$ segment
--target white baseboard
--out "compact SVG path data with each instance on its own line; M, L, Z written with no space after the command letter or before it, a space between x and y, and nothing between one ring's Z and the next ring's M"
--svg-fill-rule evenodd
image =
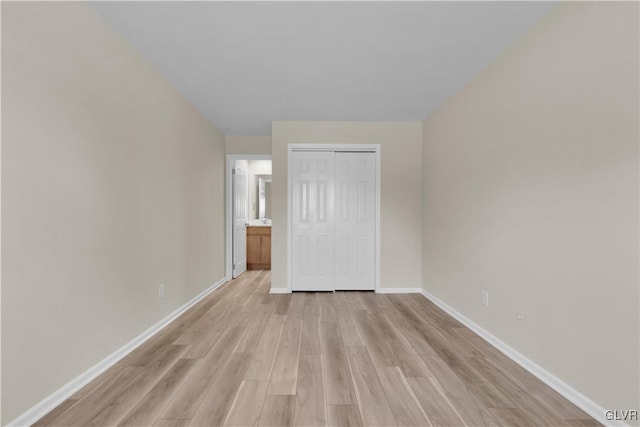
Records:
M417 293L421 293L423 289L419 288L379 288L376 293L387 294L400 294Z
M30 426L63 402L72 395L83 387L161 330L190 308L227 281L223 278L171 313L160 321L126 344L60 388L31 408L7 424L7 426Z
M419 288L381 288L377 290L378 293L389 294L395 294L416 293L421 293L423 289ZM287 288L270 288L270 294L283 294L292 293Z
M286 288L271 288L269 293L272 294L287 294L292 292Z
M422 295L484 339L515 362L584 411L596 420L605 426L628 427L628 425L618 420L607 420L605 417L605 409L601 406L537 364L526 357L492 334L447 304L425 290L421 290Z

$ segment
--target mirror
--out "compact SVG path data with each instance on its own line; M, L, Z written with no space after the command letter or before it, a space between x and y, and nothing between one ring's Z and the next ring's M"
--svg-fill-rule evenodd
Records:
M271 213L271 186L272 160L237 160L236 162L243 162L247 171L247 200L248 212L247 219L251 225L270 225Z
M271 175L262 175L258 177L258 207L259 205L258 214L258 219L271 219L271 181L272 183Z

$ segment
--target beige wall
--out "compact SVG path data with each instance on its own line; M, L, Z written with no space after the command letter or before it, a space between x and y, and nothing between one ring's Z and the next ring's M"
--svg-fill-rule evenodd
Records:
M638 197L639 193L638 152L639 131L638 84L638 3L561 3L530 32L423 123L424 194L423 267L424 288L489 331L606 409L639 408L639 355ZM490 308L481 306L481 290L490 292ZM515 320L516 311L525 315L522 321Z
M211 125L82 2L2 3L2 314L2 422L8 422L176 309L224 276L224 136ZM158 284L166 283L166 298L158 301Z
M271 154L271 136L245 135L225 135L226 154Z
M272 123L272 158L273 162L272 187L273 198L272 239L272 288L286 288L287 266L287 147L289 143L316 143L381 144L381 273L380 287L421 287L421 190L422 186L421 151L421 122L299 122L277 121Z

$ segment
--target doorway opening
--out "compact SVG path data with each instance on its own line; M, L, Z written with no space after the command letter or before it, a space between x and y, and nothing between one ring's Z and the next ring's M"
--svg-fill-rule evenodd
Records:
M239 276L247 270L271 270L271 183L272 163L270 155L255 155L239 154L237 155L227 155L226 168L226 279L230 280Z

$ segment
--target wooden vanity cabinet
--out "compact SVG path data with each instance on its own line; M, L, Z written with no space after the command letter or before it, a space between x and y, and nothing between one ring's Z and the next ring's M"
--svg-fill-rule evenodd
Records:
M247 270L266 269L271 270L271 226L248 226L247 229L246 245L247 251Z

